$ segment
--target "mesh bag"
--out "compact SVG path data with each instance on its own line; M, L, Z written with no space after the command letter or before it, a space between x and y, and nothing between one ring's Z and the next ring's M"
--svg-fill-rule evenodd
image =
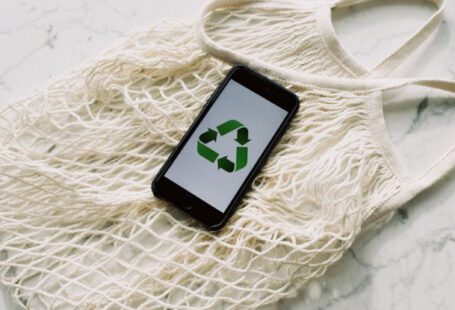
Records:
M388 218L394 204L388 199L402 193L403 183L381 146L374 131L384 125L380 120L380 97L377 92L314 86L308 83L299 83L277 76L277 80L298 94L302 102L302 107L227 226L217 233L208 232L191 219L152 195L150 191L151 180L230 67L229 63L214 57L201 48L189 23L168 21L138 32L98 58L52 82L26 99L13 103L0 114L0 239L1 243L0 278L18 303L30 309L178 309L255 308L295 294L307 281L324 273L351 244L365 222L378 223ZM256 14L248 16L248 9L230 11L227 18L245 17L233 32L249 31L252 16L267 25L270 16L255 7ZM314 56L313 64L306 60L296 67L343 76L350 75L334 61L319 62ZM279 60L272 49L266 57L284 67L295 63L291 56ZM288 43L284 26L270 35ZM324 45L310 43L312 55L322 55ZM252 38L248 35L236 41L247 51ZM277 23L292 13L287 8L276 12ZM207 27L222 33L226 31L209 22ZM318 39L313 34L307 36L307 42Z

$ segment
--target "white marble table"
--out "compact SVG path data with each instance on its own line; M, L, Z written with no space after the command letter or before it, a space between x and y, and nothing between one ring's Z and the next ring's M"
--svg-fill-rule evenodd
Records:
M397 309L455 309L455 170L445 181L413 200L383 229L367 233L360 237L345 257L324 276L314 281L294 299L283 301L266 309L369 309L374 310ZM135 0L131 1L69 0L1 0L0 5L0 107L15 99L24 96L31 87L43 85L44 81L59 74L93 56L138 26L144 26L162 17L194 17L205 0L166 0ZM455 99L447 100L447 94L433 94L429 98L426 91L411 90L400 95L389 94L390 102L406 103L386 109L391 137L411 170L416 173L425 167L455 140ZM334 24L343 44L364 64L371 66L395 47L431 14L433 8L425 2L413 1L377 1L372 3L334 12ZM396 72L394 76L421 76L428 75L455 79L455 0L448 0L446 19L432 38L415 56ZM3 288L0 294L0 309L16 309ZM434 99L438 95L443 98Z

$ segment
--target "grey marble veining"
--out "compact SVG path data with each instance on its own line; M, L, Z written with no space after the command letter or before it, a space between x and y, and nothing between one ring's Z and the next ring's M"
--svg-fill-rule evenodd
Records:
M446 179L416 198L400 210L390 223L378 231L369 231L360 236L349 252L322 277L313 281L293 299L283 301L266 309L350 310L355 309L378 310L395 309L400 310L455 309L455 174L453 171ZM96 55L136 27L145 26L165 16L193 17L205 1L168 0L163 2L144 0L128 1L32 0L28 1L2 0L0 6L0 109L7 102L26 95L30 88L43 86L49 78L56 76ZM409 170L416 175L423 171L455 141L455 100L445 93L410 89L387 95L386 117L391 140ZM343 45L367 67L372 67L384 56L388 54L413 32L434 9L427 1L386 1L377 1L338 11L334 15L334 25ZM428 42L395 72L392 76L429 76L455 78L455 0L448 0L445 20ZM0 298L0 309L15 309L7 298Z

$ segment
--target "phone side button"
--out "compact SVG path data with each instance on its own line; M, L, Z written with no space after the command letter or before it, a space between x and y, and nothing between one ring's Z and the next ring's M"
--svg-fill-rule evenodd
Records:
M193 208L194 207L190 204L185 204L184 208L187 210L192 210Z
M192 206L190 198L187 198L183 200L183 208L186 210L191 210L193 208L193 204Z

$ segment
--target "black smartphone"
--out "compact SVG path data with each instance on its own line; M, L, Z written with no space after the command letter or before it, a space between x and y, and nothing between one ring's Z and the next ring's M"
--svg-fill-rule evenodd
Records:
M236 66L227 75L218 87L192 125L152 182L152 190L155 196L166 200L195 218L212 230L220 229L227 221L275 145L286 129L299 107L299 100L295 94L260 74L244 66Z

